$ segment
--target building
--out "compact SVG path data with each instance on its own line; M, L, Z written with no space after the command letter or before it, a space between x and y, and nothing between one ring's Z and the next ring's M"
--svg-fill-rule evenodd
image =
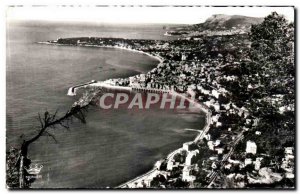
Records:
M174 164L174 160L168 160L167 166L167 170L173 170Z
M187 60L187 56L184 52L181 57L182 62L183 61Z
M255 134L257 135L261 135L261 132L260 131L256 131Z
M245 166L250 165L248 164L252 164L252 159L250 158L246 158L245 161Z
M212 94L214 97L218 99L220 94L217 90L212 90Z
M256 161L254 162L255 166L255 170L260 170L261 165L261 161L264 159L261 157L256 158Z
M191 182L196 180L196 177L190 174L191 168L191 166L184 166L182 176L182 180L184 181Z
M189 166L190 165L192 165L193 161L192 160L199 154L199 150L195 150L188 152L188 153L186 157L185 164Z
M292 156L293 152L293 147L285 147L285 153L287 154L291 154Z
M218 154L223 154L224 150L224 148L215 148L215 152L216 150Z
M246 148L246 153L250 153L255 155L257 151L257 147L256 143L251 141L247 141Z
M208 141L207 144L210 150L214 150L214 145L213 141Z
M179 162L175 162L174 160L169 160L167 164L167 170L171 171L175 168L179 166Z

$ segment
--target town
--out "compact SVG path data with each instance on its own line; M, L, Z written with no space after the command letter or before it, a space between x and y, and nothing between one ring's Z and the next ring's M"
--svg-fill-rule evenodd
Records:
M175 154L156 163L153 170L148 174L139 179L124 184L121 188L265 188L295 188L295 182L295 149L295 77L294 54L294 27L281 16L276 13L272 13L259 24L254 25L249 33L220 34L206 35L199 33L170 41L88 37L58 39L49 43L61 45L87 46L121 48L144 53L160 59L159 65L150 72L123 79L113 79L105 81L112 85L143 89L152 89L174 91L187 97L195 95L195 100L209 110L208 131L195 141L184 143L182 147L177 150Z

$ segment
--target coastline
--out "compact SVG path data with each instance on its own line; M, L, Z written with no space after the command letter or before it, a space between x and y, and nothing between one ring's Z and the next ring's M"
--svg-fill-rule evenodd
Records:
M190 141L189 142L196 142L198 141L206 135L209 130L209 126L211 121L211 112L208 108L196 101L174 91L173 91L169 94L178 96L187 100L191 103L195 104L199 108L200 112L204 112L206 115L206 121L205 125L202 130L196 130L198 133L194 140ZM109 48L120 49L138 53L147 55L148 56L156 59L160 62L156 65L158 66L163 63L164 59L159 56L155 55L153 55L144 51L129 48L120 46L107 46L91 45L87 44L83 45L79 45L63 44L47 42L36 42L39 44L55 45L60 46L73 46L88 47L105 48ZM152 178L158 175L160 171L155 167L155 164L160 161L160 160L155 162L152 169L148 171L143 174L136 177L114 188L120 188L118 189L126 188L130 188L137 183L140 183L146 179ZM173 156L182 151L182 147L181 147L177 149L168 154L166 158L167 162L173 159ZM95 83L87 84L92 86L99 85L99 81ZM108 87L108 85L105 86Z
M206 115L206 123L201 132L201 130L197 130L198 132L197 136L195 138L192 142L196 142L198 141L206 135L210 128L209 127L211 120L211 112L208 108L196 101L194 101L191 99L183 95L176 92L170 94L175 95L182 97L190 102L195 104L199 107L200 111L203 111ZM152 169L145 173L126 182L116 187L117 188L119 189L130 188L136 184L137 183L141 183L146 179L152 178L158 175L160 170L156 169L155 164L160 161L157 161L154 165L153 169ZM180 148L177 149L168 154L166 158L166 162L168 162L174 158L172 157L183 150L181 146Z
M150 57L158 60L159 62L159 64L157 66L162 63L164 59L159 56L153 55L144 51L133 49L125 47L117 46L103 46L86 44L84 45L79 45L63 44L47 42L36 42L39 44L55 45L60 46L65 46L88 47L104 48L108 48L119 49L126 50L128 51L135 52L139 53L144 54Z

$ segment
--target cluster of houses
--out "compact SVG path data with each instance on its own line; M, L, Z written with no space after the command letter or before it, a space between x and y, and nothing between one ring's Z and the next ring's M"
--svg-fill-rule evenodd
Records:
M286 179L287 178L292 178L293 180L294 176L294 158L295 160L294 155L294 148L292 147L286 147L285 150L285 156L286 157L282 158L282 162L281 167L285 172Z

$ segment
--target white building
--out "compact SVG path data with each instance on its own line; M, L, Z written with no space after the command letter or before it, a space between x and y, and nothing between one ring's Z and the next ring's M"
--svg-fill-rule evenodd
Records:
M261 161L264 159L261 157L257 157L255 163L254 161L255 166L255 170L260 170L261 165Z
M255 134L257 135L261 135L261 132L260 131L256 131Z
M245 166L250 165L248 164L252 164L252 159L250 158L246 158L245 161Z
M208 141L207 144L210 150L214 150L214 145L213 141Z
M183 52L181 59L183 61L185 61L187 59L187 55L184 53Z
M216 148L215 151L217 151L218 154L223 154L224 150L224 148Z
M293 154L293 147L285 147L285 153L288 154Z
M214 141L216 142L210 141L208 141L207 144L210 150L214 150L215 147L220 145L221 141L219 140Z
M189 152L187 153L189 154L187 154L185 163L187 166L192 165L192 159L198 155L199 154L199 150L194 150Z
M211 139L211 135L209 134L205 134L204 137L206 140L210 141Z
M246 153L251 153L255 155L257 151L257 147L256 143L251 141L247 141L246 148Z
M173 170L174 164L174 160L168 160L167 166L167 170Z
M184 166L183 170L182 179L184 181L191 182L196 180L196 177L192 175L190 175L191 167L189 166Z
M231 169L232 165L232 164L229 163L224 166L226 170L227 169Z
M216 90L212 90L212 95L217 98L219 98L220 93Z
M216 125L216 127L218 127L222 126L222 123L221 122L217 122Z
M215 111L219 112L220 110L220 106L218 102L214 104L213 105L213 106L215 110Z

